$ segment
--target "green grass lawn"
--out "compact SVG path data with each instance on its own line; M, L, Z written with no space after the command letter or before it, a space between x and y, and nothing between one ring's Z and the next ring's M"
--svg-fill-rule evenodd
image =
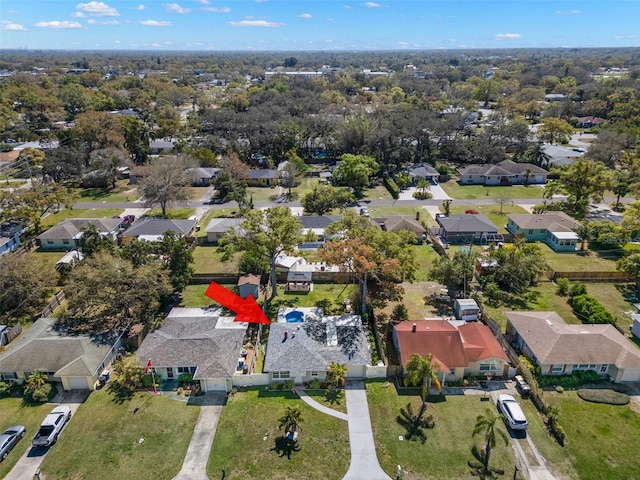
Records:
M211 305L219 305L204 294L209 284L203 284L201 285L188 285L180 294L181 298L180 307L190 307L194 308L201 307L207 307ZM226 284L220 284L224 287L232 291L237 291L236 285Z
M49 479L112 479L116 478L131 479L170 479L180 471L200 408L160 396L154 397L146 393L136 393L132 398L121 403L115 401L106 388L91 394L85 403L81 405L58 442L50 451L41 468Z
M166 213L166 219L187 219L195 214L195 208L167 208ZM161 218L162 216L162 210L159 208L153 208L146 212L142 217L148 217L152 218L156 217Z
M18 398L6 398L0 399L0 433L6 429L14 425L22 425L26 426L26 434L24 438L20 440L5 460L0 463L0 478L4 478L17 462L22 455L31 448L31 439L35 434L44 418L54 408L50 405L30 405L23 403L22 397Z
M616 323L626 331L628 331L633 322L626 312L636 310L632 301L625 298L624 293L631 293L635 291L635 286L631 284L597 283L590 283L586 283L587 289L587 293L595 298L604 305L607 310L616 318Z
M640 477L640 464L638 460L638 445L640 445L640 415L632 410L630 406L615 406L585 402L578 397L576 392L565 392L561 394L545 393L546 401L553 405L559 405L561 412L559 423L566 430L567 442L563 453L569 458L581 480L622 479L635 479Z
M542 242L538 242L540 249L544 256L547 263L552 270L560 272L565 271L573 271L577 272L588 271L615 271L616 260L612 259L604 258L591 251L588 255L578 255L574 253L556 253L548 246Z
M209 478L220 478L221 468L225 466L227 479L256 479L283 480L288 479L305 480L337 480L343 478L349 466L350 452L347 422L324 414L304 404L294 393L281 391L266 392L261 388L251 388L246 392L241 392L230 398L224 408L221 416L207 468ZM290 453L290 458L276 449L277 440L283 433L278 428L278 420L287 406L299 406L302 412L302 421L298 442L299 450Z
M268 313L272 318L281 307L293 306L302 307L323 307L326 314L339 314L344 313L344 299L353 297L358 287L353 284L324 284L315 283L312 291L306 294L302 294L298 292L289 294L284 292L284 286L278 286L278 296L270 302Z
M478 205L468 204L464 205L456 204L451 204L451 214L463 214L466 210L471 209L485 215L497 226L500 233L508 233L505 227L508 221L507 214L520 214L529 213L524 209L517 205L503 205L502 209L502 213L500 213L500 205Z
M366 189L363 193L363 197L359 200L394 200L389 192L382 184L373 188Z
M110 218L121 215L124 210L117 208L94 208L90 209L63 209L42 219L41 226L41 232L57 224L63 220L70 218Z
M233 259L227 262L221 262L221 256L218 252L218 246L204 245L202 246L197 246L194 250L194 268L196 273L238 273L238 260L241 255L240 253L236 254Z
M279 187L247 187L247 199L252 198L254 202L263 202L272 201L281 194L286 193L286 190Z
M384 381L367 381L367 393L378 458L383 469L390 475L396 471L396 466L400 464L405 473L402 479L413 480L432 478L449 479L471 478L467 462L473 459L470 450L473 444L481 445L481 439L472 440L471 433L477 416L485 413L487 407L495 411L495 405L480 400L481 396L439 396L430 398L428 412L434 416L435 428L424 430L427 440L423 445L419 441L399 440L399 436L406 436L406 430L395 421L401 409L411 402L416 412L419 408L421 400L417 394L399 395L393 385L386 387ZM491 457L491 465L512 472L515 460L512 448L502 445L493 449Z
M544 190L541 186L491 186L487 187L482 185L461 185L453 180L446 182L440 183L440 185L450 197L459 200L487 198L507 198L511 199L528 198L540 198L540 204L543 200L542 197Z
M129 180L126 179L116 181L116 187L112 189L110 188L88 188L78 187L75 191L77 197L77 201L82 202L123 202L132 201L138 198L139 195L135 192L135 186L129 184Z
M327 397L327 391L323 390L315 390L305 389L305 391L309 397L321 404L327 407L342 413L347 413L346 402L346 398L344 390L335 390L336 393L334 397Z

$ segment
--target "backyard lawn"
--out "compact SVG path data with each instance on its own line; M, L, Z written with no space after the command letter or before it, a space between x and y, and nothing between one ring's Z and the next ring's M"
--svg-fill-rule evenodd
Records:
M147 393L137 393L130 399L118 403L106 388L90 395L86 402L81 405L58 442L50 451L41 468L48 479L101 479L110 480L115 478L130 479L170 479L180 471L200 408L160 396L152 396Z
M395 421L400 411L410 402L417 412L421 401L417 394L398 394L395 387L382 381L371 381L366 383L369 406L378 458L383 469L388 473L395 472L397 464L403 468L403 480L415 480L431 478L450 479L471 478L467 462L473 459L470 450L472 445L482 443L480 439L472 439L471 433L478 415L484 415L487 407L495 412L495 404L481 401L481 396L445 396L429 397L428 413L434 415L435 425L434 429L425 429L426 442L399 440L399 436L407 436L406 430ZM491 465L512 473L515 460L513 449L502 444L492 451ZM501 427L505 433L507 428Z
M197 285L189 285L180 293L181 301L179 305L181 307L192 307L190 308L207 307L213 305L219 305L204 294L209 285L207 284L199 284ZM235 284L220 284L224 287L232 291L236 292L237 288Z
M458 200L488 198L507 198L511 199L528 198L540 198L540 204L543 201L542 196L545 189L537 185L525 186L492 186L488 187L481 185L461 185L453 180L440 183L440 185L450 197Z
M589 251L587 255L579 255L575 253L556 253L548 246L542 242L538 242L541 251L545 258L546 262L552 270L560 272L565 271L581 272L586 271L616 271L616 259L610 258L603 258L593 251Z
M41 405L28 405L24 403L21 397L19 398L6 398L0 399L0 433L11 426L16 425L26 425L26 434L24 438L20 440L5 460L0 463L0 478L4 478L17 462L22 455L31 448L31 439L35 434L46 415L50 412L53 407L47 404Z
M349 468L350 452L347 422L322 413L304 404L297 395L289 391L268 391L255 387L230 397L222 412L206 472L210 478L219 478L224 465L228 479L253 479L260 478L273 480L302 479L314 480L318 479L335 480L341 479ZM287 453L279 448L282 444L277 440L283 433L278 428L279 420L287 406L299 407L303 415L297 450Z
M288 306L305 307L323 307L326 314L340 314L344 313L344 300L348 298L352 299L358 288L355 284L324 284L315 283L312 291L306 294L297 293L285 293L283 285L278 287L278 296L270 302L269 313L275 315L279 308Z
M238 260L242 254L237 253L232 260L223 263L217 246L205 245L203 246L198 246L193 250L194 260L194 265L195 273L238 273Z
M640 477L640 464L638 460L638 445L640 445L640 415L632 410L629 405L617 406L585 402L577 396L577 392L572 391L559 394L552 392L545 392L546 402L560 407L560 425L566 430L567 442L563 454L570 459L580 480L625 479L636 479Z

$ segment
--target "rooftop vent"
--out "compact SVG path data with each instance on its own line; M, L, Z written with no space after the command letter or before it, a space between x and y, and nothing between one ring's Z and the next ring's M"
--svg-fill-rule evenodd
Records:
M413 323L412 326L412 332L415 333L417 328L417 327L416 323Z

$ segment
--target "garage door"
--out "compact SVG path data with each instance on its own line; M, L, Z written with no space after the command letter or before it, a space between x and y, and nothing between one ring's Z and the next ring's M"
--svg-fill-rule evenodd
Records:
M222 379L207 379L206 382L206 389L208 392L213 391L226 391L226 380Z
M365 366L359 365L355 365L353 366L349 366L349 369L347 373L346 378L351 379L359 379L364 377L364 370Z
M68 377L68 381L69 389L74 390L85 390L89 389L89 388L86 377Z

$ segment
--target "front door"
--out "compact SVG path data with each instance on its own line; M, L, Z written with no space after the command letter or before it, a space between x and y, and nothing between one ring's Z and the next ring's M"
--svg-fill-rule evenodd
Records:
M173 368L171 367L167 367L167 377L170 381L171 380L174 378Z

